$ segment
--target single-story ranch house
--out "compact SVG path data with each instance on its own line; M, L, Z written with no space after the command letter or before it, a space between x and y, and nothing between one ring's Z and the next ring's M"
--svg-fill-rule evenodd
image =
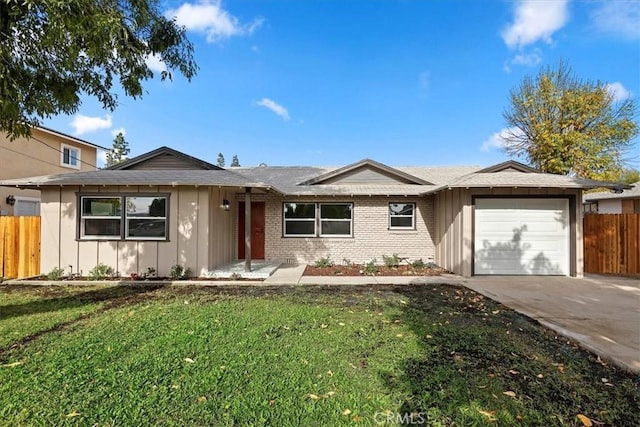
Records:
M226 170L164 146L108 169L0 181L0 185L40 189L42 196L41 272L46 273L57 267L87 272L101 262L114 268L123 276L153 268L163 277L175 263L190 268L194 275L205 275L217 266L239 260L261 259L286 263L310 263L325 256L339 263L345 260L360 263L394 254L413 260L431 261L459 275L583 275L582 210L582 190L600 187L613 188L615 184L542 173L513 160L490 167L393 167L368 159L342 167L239 167Z

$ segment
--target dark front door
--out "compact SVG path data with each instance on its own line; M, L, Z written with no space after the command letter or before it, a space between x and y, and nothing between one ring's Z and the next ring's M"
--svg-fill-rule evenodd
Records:
M251 259L265 259L265 202L252 202L251 205ZM241 202L239 206L238 239L238 259L245 259L245 203Z

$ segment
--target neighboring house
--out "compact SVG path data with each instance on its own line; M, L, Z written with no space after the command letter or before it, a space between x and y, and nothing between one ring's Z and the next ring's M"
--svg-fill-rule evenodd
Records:
M112 266L123 275L155 268L159 276L167 276L172 265L178 264L191 269L194 274L203 276L219 265L238 260L262 259L288 263L309 263L326 256L338 263L349 261L360 263L394 254L413 260L433 261L452 272L467 276L481 274L583 275L582 214L582 190L600 187L614 188L614 184L542 173L513 161L489 167L391 167L368 159L339 168L311 167L244 167L227 170L164 147L105 170L0 181L0 184L42 190L42 272L58 267L87 272L100 262Z
M43 127L32 128L32 137L28 139L23 137L10 141L5 134L0 136L0 180L27 177L37 175L47 175L96 170L97 150L105 148L71 136ZM0 215L40 215L40 191L36 189L29 189L0 187Z
M640 181L632 184L633 188L621 191L607 192L596 192L584 194L583 199L584 213L614 214L627 213L640 213Z

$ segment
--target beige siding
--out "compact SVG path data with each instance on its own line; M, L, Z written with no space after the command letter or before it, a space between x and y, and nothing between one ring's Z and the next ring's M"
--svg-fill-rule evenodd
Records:
M7 179L94 170L96 170L97 148L76 142L72 139L68 138L37 129L32 129L33 138L29 139L22 137L10 142L6 135L0 133L0 179ZM4 187L0 187L0 214L5 215L13 215L14 208L6 203L7 196L40 198L40 191ZM66 167L61 165L61 150L62 144L76 148L80 150L80 169Z
M81 272L84 276L100 262L112 267L122 276L128 276L132 273L144 274L150 268L154 268L159 276L168 276L172 265L179 264L191 268L193 274L198 275L231 258L231 222L229 214L218 207L221 201L211 199L224 196L223 190L191 187L107 186L101 187L43 188L41 270L46 273L54 267L63 267L68 273L70 264L74 272ZM169 193L169 241L156 242L150 241L77 241L78 193ZM223 236L227 232L227 246L210 244ZM208 250L214 247L219 251L214 257ZM211 233L212 228L221 232L219 237Z
M437 222L435 239L436 245L436 263L453 272L465 276L471 276L473 268L473 196L548 196L575 197L575 203L571 206L570 243L570 275L580 277L583 273L582 267L583 259L582 232L582 196L580 190L569 190L542 188L538 189L503 188L487 189L464 189L457 188L441 191L435 195L436 216Z
M367 167L363 167L341 174L338 176L325 181L324 184L386 184L413 183L398 176L385 173L379 170L375 170Z
M187 169L202 170L207 168L197 166L193 163L172 155L166 154L151 158L140 163L131 166L126 169L131 170L183 170Z
M235 259L236 253L236 249L234 245L234 218L237 218L237 207L234 203L230 203L230 211L225 211L220 207L225 199L231 201L233 198L233 193L220 188L213 188L211 191L211 202L210 209L217 214L210 215L209 228L210 226L209 253L209 265L219 265L231 262Z
M267 195L253 194L252 201L265 201L265 256L267 260L296 263L311 263L322 257L330 257L335 263L341 263L346 259L352 262L363 263L375 258L380 265L383 261L382 255L398 255L412 260L423 259L425 262L434 258L434 243L432 239L435 229L432 198L378 197L360 197L350 198L338 197L314 198L284 197L272 194ZM343 238L299 237L283 237L282 232L283 202L308 202L312 203L353 202L353 237ZM416 230L388 230L388 204L393 202L416 202ZM237 201L243 201L245 196L238 194ZM234 237L237 245L237 230Z

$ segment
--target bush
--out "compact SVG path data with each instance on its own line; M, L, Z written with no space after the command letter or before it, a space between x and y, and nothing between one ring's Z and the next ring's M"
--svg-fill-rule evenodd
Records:
M426 267L426 265L425 263L421 258L410 263L410 265L414 268L421 269Z
M406 258L402 257L401 258L398 254L394 254L390 256L384 255L382 255L385 266L390 267L396 268L399 267L401 262L406 260Z
M108 266L102 263L100 263L88 272L88 276L89 280L100 280L113 277L115 274L115 270L110 266Z
M371 275L376 274L378 271L378 267L376 264L377 260L374 258L364 264L364 272Z
M64 269L59 267L54 267L46 276L48 280L62 280L64 276Z
M170 276L172 280L180 280L188 278L191 276L191 272L190 268L186 267L186 268L178 264L171 266L170 272Z
M315 261L314 266L318 268L326 268L331 267L334 265L333 260L332 262L328 256L326 257L322 257Z

